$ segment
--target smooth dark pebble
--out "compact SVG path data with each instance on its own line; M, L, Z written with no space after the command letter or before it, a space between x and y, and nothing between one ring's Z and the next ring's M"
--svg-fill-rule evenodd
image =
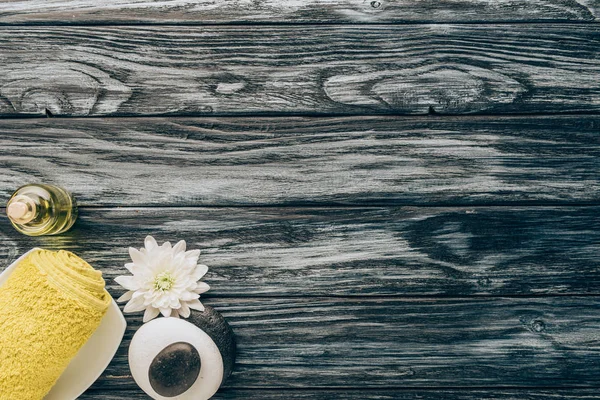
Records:
M150 383L155 392L164 397L173 397L185 393L195 382L199 375L201 367L201 361L200 356L196 348L191 344L184 342L178 342L165 347L153 360L149 368L149 377Z
M201 312L200 311L192 310L188 321L207 333L216 344L222 357L224 367L223 384L232 372L235 363L236 353L236 345L234 333L222 315L213 308L205 305L205 311Z

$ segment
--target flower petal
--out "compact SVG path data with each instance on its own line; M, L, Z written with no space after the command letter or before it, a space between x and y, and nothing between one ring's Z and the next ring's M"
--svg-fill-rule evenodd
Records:
M179 315L184 318L188 318L190 315L190 309L186 303L184 302L181 303L181 307L178 311Z
M181 300L184 302L191 301L195 299L197 299L201 296L197 293L190 292L186 292L181 295Z
M140 287L138 283L135 280L133 276L118 276L113 280L126 289L131 291L135 291L139 289Z
M166 249L171 249L171 243L168 241L167 241L162 244L161 248Z
M204 282L197 282L197 286L195 290L194 291L195 293L200 294L207 292L209 289L210 291L210 286Z
M176 296L172 296L174 297L170 298L169 307L173 309L177 309L181 307L181 304L179 298Z
M133 298L125 305L123 312L130 313L141 311L145 309L143 296L139 296L141 297Z
M174 267L171 271L172 276L175 278L176 285L179 285L184 282L188 280L190 275L190 271L188 271L180 266L176 267Z
M178 310L172 310L171 316L169 317L175 318L179 318L179 315Z
M132 260L135 264L141 265L145 265L146 263L146 258L143 253L141 253L138 249L131 247L129 247L129 253Z
M153 306L161 309L166 308L168 308L169 300L166 296L158 296L158 297L152 304Z
M145 294L146 292L139 290L135 290L132 295L132 299L136 299L141 297L145 302Z
M157 247L158 247L158 245L155 239L150 235L148 235L145 239L144 243L145 247L148 251L150 251Z
M194 260L194 264L196 262L200 255L200 250L191 250L185 252L185 258L189 260Z
M153 319L159 315L160 311L160 310L153 307L147 307L145 313L144 312L143 322L145 323Z
M172 313L172 309L167 307L168 308L162 308L161 306L160 311L160 313L165 317L170 317Z
M193 279L197 281L198 280L202 278L208 271L208 266L200 264L198 265L197 265L192 276Z
M203 312L205 309L201 302L197 299L187 302L187 306L192 309L197 310Z
M185 240L181 240L173 247L173 251L174 253L185 252L186 247L186 243Z
M117 302L123 302L128 301L131 299L134 292L135 291L127 291L127 292L122 295L122 296L117 299Z
M135 268L135 263L126 263L124 266L130 273L135 274L134 270Z

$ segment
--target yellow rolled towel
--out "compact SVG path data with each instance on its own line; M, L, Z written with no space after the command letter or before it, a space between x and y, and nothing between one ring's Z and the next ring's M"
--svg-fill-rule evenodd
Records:
M71 252L61 250L57 252L37 249L28 254L20 261L7 280L0 288L0 400L41 400L49 391L73 358L98 327L111 302L111 297L105 289L105 283L100 272L95 270L86 262Z

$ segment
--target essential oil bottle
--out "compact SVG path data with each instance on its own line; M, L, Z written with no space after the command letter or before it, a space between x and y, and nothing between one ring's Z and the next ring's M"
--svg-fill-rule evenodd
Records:
M76 203L70 193L60 187L44 184L27 184L16 190L7 203L6 212L13 226L20 232L29 236L52 235L63 233L73 226L78 214Z

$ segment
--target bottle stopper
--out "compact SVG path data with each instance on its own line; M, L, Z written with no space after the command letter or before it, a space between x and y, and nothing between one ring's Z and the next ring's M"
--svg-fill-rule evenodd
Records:
M8 205L6 211L9 218L16 223L25 224L31 221L35 218L36 212L36 204L30 197L21 195L19 196L15 196Z

